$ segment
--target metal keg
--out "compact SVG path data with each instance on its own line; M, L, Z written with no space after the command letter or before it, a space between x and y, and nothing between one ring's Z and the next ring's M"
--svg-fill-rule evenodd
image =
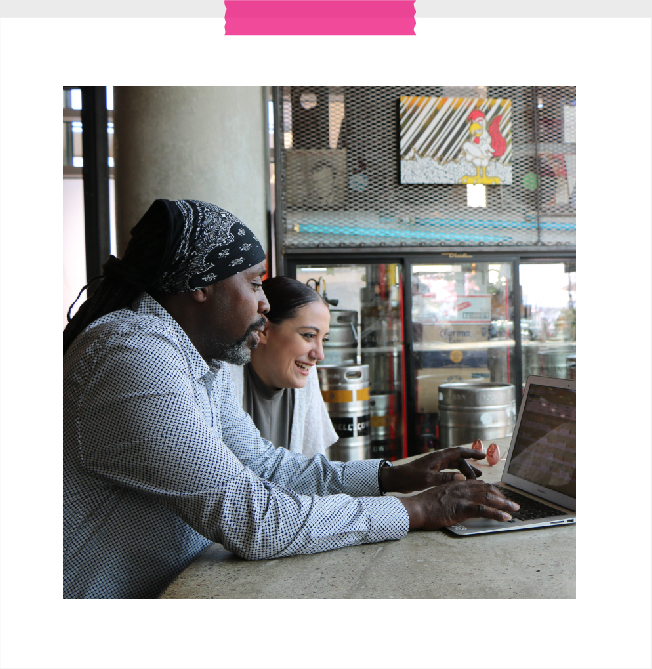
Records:
M368 459L371 457L370 438L369 369L368 365L319 365L317 369L322 395L327 407L332 424L339 437L337 442L330 447L329 459L339 461L348 461Z
M375 351L369 352L363 346L361 349L361 360L362 364L369 364L370 370L370 391L372 395L379 393L384 393L387 389L397 387L400 382L401 376L401 357L402 353L400 349L388 352L384 352Z
M476 439L486 440L512 436L516 415L515 388L512 384L490 383L447 383L439 386L440 445L444 448L471 443Z
M330 309L330 323L329 340L324 343L324 365L355 365L357 361L358 331L358 311Z
M539 351L540 376L559 378L563 379L567 377L567 368L566 359L569 354L573 352L572 348L566 345L562 345L557 347L543 349Z
M569 355L566 359L567 379L572 380L576 380L576 356L574 353L573 355Z
M399 404L400 397L398 393L370 394L370 398L371 458L399 458L401 449L400 413Z

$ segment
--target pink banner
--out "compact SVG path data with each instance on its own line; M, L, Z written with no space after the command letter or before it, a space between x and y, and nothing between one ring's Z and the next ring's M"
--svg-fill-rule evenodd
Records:
M415 21L414 0L225 0L225 35L414 35Z

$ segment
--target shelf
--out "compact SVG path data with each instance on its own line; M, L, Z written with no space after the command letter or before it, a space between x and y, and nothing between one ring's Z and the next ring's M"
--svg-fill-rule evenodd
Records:
M345 353L351 353L364 355L367 353L395 353L403 351L403 344L396 344L398 345L375 347L363 347L359 349L355 347L348 348L340 347L324 347L324 353L330 353L338 352Z
M456 343L448 343L444 342L438 343L426 343L414 344L413 349L416 352L422 351L451 350L474 350L492 348L503 348L514 347L516 341L512 340L497 340L493 341L472 342Z
M565 348L577 345L575 341L566 341L548 340L546 341L523 341L522 344L523 348L528 347L546 348L550 349L557 348Z
M395 353L403 351L403 344L390 346L372 347L365 347L361 348L361 355L364 355L368 353Z

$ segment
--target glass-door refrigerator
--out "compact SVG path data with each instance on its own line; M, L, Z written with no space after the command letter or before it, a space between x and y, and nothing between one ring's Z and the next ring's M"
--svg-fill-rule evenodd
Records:
M326 263L305 262L291 263L290 274L316 288L331 304L331 325L329 342L324 348L325 357L323 364L337 365L360 364L369 365L369 390L371 457L395 460L408 456L405 426L405 370L403 350L404 330L403 285L403 267L399 262L388 262Z
M328 254L328 260L288 258L287 274L318 288L332 302L330 340L323 365L365 364L369 366L371 457L398 459L442 447L440 431L439 386L450 382L514 384L517 412L520 405L522 390L529 374L575 379L576 286L574 260L523 257L506 255L442 253L422 256L378 257L348 263L345 255Z

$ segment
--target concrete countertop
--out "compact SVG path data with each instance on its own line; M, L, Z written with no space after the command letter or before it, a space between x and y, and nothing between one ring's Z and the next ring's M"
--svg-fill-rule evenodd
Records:
M444 531L413 531L401 540L349 547L323 553L260 561L246 561L225 550L220 544L213 544L182 572L162 595L162 599L238 599L259 598L288 599L317 598L395 599L414 598L497 598L554 599L575 598L575 525L464 537L455 536ZM504 464L502 459L497 466L479 465L487 482L499 482ZM508 439L495 439L504 454L509 444ZM421 456L395 462L399 464Z

